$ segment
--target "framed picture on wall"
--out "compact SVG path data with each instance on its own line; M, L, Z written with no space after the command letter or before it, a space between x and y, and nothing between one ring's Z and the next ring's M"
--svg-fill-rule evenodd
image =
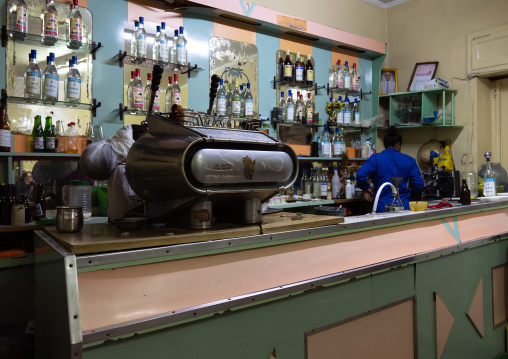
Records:
M416 63L408 86L408 91L419 91L424 89L424 84L434 78L435 76L438 65L438 62L423 62L421 63Z
M383 68L381 69L380 88L380 94L384 95L392 93L398 92L398 86L397 69Z

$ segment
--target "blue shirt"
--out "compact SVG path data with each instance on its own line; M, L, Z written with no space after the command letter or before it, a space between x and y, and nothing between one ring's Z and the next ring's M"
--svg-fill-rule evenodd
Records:
M363 190L367 190L370 186L366 181L369 177L373 180L375 195L383 183L388 182L392 183L391 177L402 177L403 179L399 186L399 193L404 209L409 209L410 191L407 186L409 181L411 191L419 192L424 189L424 184L418 167L415 159L392 148L388 148L381 152L370 157L357 172L357 186ZM393 201L391 186L385 186L379 198L376 213L385 212L385 205L390 205Z

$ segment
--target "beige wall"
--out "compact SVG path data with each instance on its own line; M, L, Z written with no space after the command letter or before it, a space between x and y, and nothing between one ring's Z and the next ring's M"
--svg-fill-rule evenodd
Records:
M385 9L361 0L315 0L311 1L293 0L254 0L253 3L297 17L312 21L382 42L386 42L386 32Z
M482 131L482 128L490 128L490 112L485 103L488 99L490 91L489 81L472 79L467 79L466 60L467 33L508 24L508 1L504 0L433 0L413 0L408 2L386 9L388 54L385 67L398 68L399 91L406 91L415 63L427 61L439 61L437 76L448 80L451 88L458 89L455 106L456 123L466 126L462 130L430 132L407 131L403 133L404 141L403 152L415 156L421 144L433 135L438 139L455 138L453 149L454 160L459 170L478 170L477 158L482 162L482 153L489 145L489 131ZM477 129L480 135L477 139Z

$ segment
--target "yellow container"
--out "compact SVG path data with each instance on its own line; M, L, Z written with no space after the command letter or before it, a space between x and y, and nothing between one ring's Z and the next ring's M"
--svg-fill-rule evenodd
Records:
M427 207L428 203L426 202L419 201L415 202L409 202L409 206L411 210L416 211L422 211L427 209Z

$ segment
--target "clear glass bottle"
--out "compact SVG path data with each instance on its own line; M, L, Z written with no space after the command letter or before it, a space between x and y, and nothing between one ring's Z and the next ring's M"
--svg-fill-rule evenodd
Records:
M332 144L332 156L335 157L340 157L342 153L341 150L341 145L340 140L339 129L340 128L336 127L334 137L333 135Z
M356 63L353 63L353 67L351 73L352 90L357 91L359 91L360 90L359 85L359 74L356 67Z
M330 135L328 131L328 126L325 125L324 130L323 138L322 143L322 157L326 158L330 158L332 154L332 148L331 144Z
M317 199L321 198L321 173L318 167L315 168L315 169L313 181L313 187L312 198Z
M174 30L173 44L171 49L170 52L170 61L173 65L172 65L169 67L173 68L175 67L174 65L177 64L177 42L179 34L178 35L178 30Z
M168 83L165 95L165 112L169 113L172 111L171 108L172 95L173 85L173 80L172 76L169 76L168 79Z
M323 168L322 170L321 179L321 184L320 188L321 196L320 198L324 200L328 199L327 198L327 192L329 180L328 179L328 170L327 168Z
M307 100L305 104L305 114L306 124L310 125L314 122L313 121L314 103L312 101L311 94L310 91L307 95Z
M466 180L466 182L470 191L470 194L472 198L477 198L478 194L478 186L477 177L478 179L476 172L472 171L468 171L466 172L461 172L461 179Z
M53 0L46 0L46 5L43 10L40 16L42 22L41 37L41 41L44 45L48 45L50 46L55 44L58 37L58 13L55 7Z
M241 104L240 113L240 117L245 117L245 91L243 85L240 85L240 90Z
M348 65L348 61L345 61L344 74L344 89L348 90L352 90L352 82L350 69Z
M147 75L147 81L144 90L143 98L144 96L143 105L143 111L148 111L149 104L150 100L151 93L152 75L153 74L149 73Z
M337 167L334 168L334 173L332 179L332 198L335 199L339 199L340 197L340 195L341 185Z
M330 90L336 87L336 81L335 70L335 66L331 66L329 70L328 86Z
M37 63L36 54L37 56L37 51L32 49L29 55L29 64L25 73L25 98L37 100L41 99L41 71Z
M220 84L217 93L217 104L216 108L218 116L219 115L226 115L226 108L227 104L226 93L223 83L223 79L220 79Z
M281 95L278 106L279 110L279 114L278 118L281 122L282 121L286 122L286 101L284 95L284 91L281 91Z
M57 69L55 65L55 54L51 52L48 58L49 63L44 72L43 83L43 100L49 101L54 103L54 102L58 101L59 83L59 77Z
M293 101L292 95L292 91L290 90L288 90L288 97L286 103L286 121L284 122L291 123L295 122L295 105Z
M64 130L62 121L57 120L56 124L55 137L55 142L56 152L59 153L65 153L65 149L66 143Z
M78 133L75 127L75 122L70 122L68 126L68 128L65 134L66 140L66 153L78 153Z
M181 96L181 91L178 82L178 74L174 74L174 83L172 88L171 97L171 105L177 105L181 106L181 101L182 103Z
M339 154L341 155L345 153L346 151L346 143L345 139L344 134L343 132L339 132L339 137L340 147Z
M159 47L160 45L161 27L157 25L156 28L156 32L154 42L152 48L152 59L155 61L159 61L160 59L159 54L160 56Z
M142 81L140 77L140 70L138 67L135 71L135 77L132 88L132 98L133 110L136 112L141 112L143 109L144 96L143 95L143 85Z
M78 4L78 0L73 0L73 5L71 6L71 10L67 19L66 20L67 29L66 33L67 41L67 47L73 49L78 49L82 46L85 41L85 36L83 22L81 14L79 10Z
M95 142L95 132L94 127L92 122L88 122L87 124L86 131L87 142L87 146Z
M64 87L66 91L66 95L65 98L67 102L79 103L81 99L81 77L78 69L77 68L77 56L72 56L72 58L69 62L69 71L65 79Z
M492 170L490 161L491 157L491 153L486 151L484 155L486 159L486 169L484 177L484 188L483 193L485 197L497 196L496 179L494 173Z
M305 185L305 194L307 194L312 198L313 193L312 188L313 190L314 173L314 169L312 168L311 168L309 177L308 177L306 182Z
M336 121L337 125L341 125L344 124L344 105L340 111L336 111ZM339 96L337 100L337 102L342 104L342 96Z
M103 141L105 140L105 137L103 127L103 123L101 122L99 122L97 126L97 130L95 134L95 138L96 142Z
M232 94L231 101L232 99L232 116L235 117L239 117L241 112L241 96L240 91L238 85L238 81L235 81L234 86L234 90Z
M186 66L188 62L187 51L187 41L184 35L184 27L180 25L179 32L179 33L176 46L177 48L177 64L182 65Z
M356 127L360 127L361 123L360 113L359 106L357 98L356 97L354 103L353 107L354 119L354 126Z
M344 111L343 110L344 125L346 126L350 126L352 125L351 116L351 109L349 99L347 96L343 107Z
M322 140L321 136L317 136L318 152L318 157L322 157Z
M134 21L134 30L132 34L131 33L130 48L130 55L134 57L137 57L137 47L136 34L139 27L139 23L138 21Z
M344 88L344 70L341 65L341 60L337 60L337 68L335 74L335 87L341 90L345 89Z
M165 22L161 22L159 40L158 39L159 60L165 62L169 62L169 55L168 38L166 32L166 26Z
M301 101L301 96L299 92L297 92L297 100L295 104L295 112L296 122L298 123L302 123L304 111L304 104L302 100Z
M133 84L135 77L135 71L131 71L131 78L129 84L127 88L127 92L126 96L127 100L127 108L128 110L132 110L133 108L133 103L132 90Z
M136 42L136 55L138 59L147 57L147 37L146 32L144 28L144 17L139 17L139 25L137 30L135 34Z
M252 94L250 90L250 83L247 83L247 88L244 96L245 108L245 115L246 117L250 117L253 116L253 98Z
M308 192L305 192L306 188L306 184L308 180L307 173L307 172L304 168L302 171L302 175L300 183L300 187L302 194L302 196Z
M23 0L13 0L10 5L8 10L10 14L11 22L11 29L19 33L20 34L14 34L14 37L23 39L26 36L28 27L28 16L27 12L28 8L26 2Z

